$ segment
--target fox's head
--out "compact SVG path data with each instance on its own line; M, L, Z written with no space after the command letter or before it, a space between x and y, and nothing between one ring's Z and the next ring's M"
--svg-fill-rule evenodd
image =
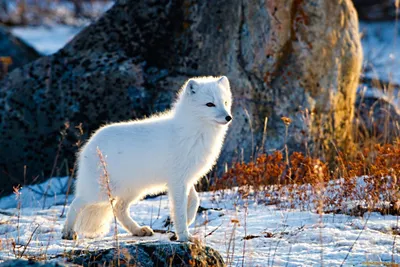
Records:
M228 79L225 75L220 77L202 77L189 79L184 86L183 91L182 89L180 100L184 103L180 103L185 107L181 111L187 112L187 115L193 116L193 119L199 119L207 123L210 123L216 125L228 125L232 118L231 112L232 100L232 96Z

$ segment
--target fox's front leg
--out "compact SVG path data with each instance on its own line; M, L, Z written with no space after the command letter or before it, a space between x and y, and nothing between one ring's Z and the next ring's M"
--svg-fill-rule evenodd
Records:
M179 241L186 242L192 240L191 236L188 231L187 222L187 215L188 199L189 187L184 184L175 183L169 186L168 191L169 193L171 217L174 224L177 236Z
M187 218L187 225L189 226L195 221L198 209L200 204L200 200L194 186L192 186L188 194L188 199Z

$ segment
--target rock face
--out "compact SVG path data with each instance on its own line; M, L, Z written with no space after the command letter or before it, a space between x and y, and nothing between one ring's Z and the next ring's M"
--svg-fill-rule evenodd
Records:
M12 64L8 65L8 72L18 67L20 67L40 57L40 54L34 49L28 45L20 39L14 36L4 28L0 27L0 57L10 57L12 60ZM5 75L5 71L2 65L2 62L0 62L0 79Z
M133 245L121 248L119 257L121 266L140 266L144 267L163 266L167 267L170 266L216 266L214 267L226 266L220 254L216 251L209 247L201 247L197 245L188 243L166 243L162 244L158 243L142 243L137 245ZM81 254L77 257L72 257L72 261L73 263L85 266L117 266L117 253L116 249L108 249L94 252L80 251L75 251L74 254Z
M22 267L26 266L33 267L76 267L80 265L72 264L67 264L55 262L37 262L30 260L24 260L18 259L20 260L11 260L0 263L0 267Z
M1 263L0 267L18 267L22 266L43 267L62 267L87 266L92 267L103 266L130 266L153 267L188 266L207 267L211 266L216 267L226 266L222 257L217 251L209 247L204 247L190 243L141 243L120 248L120 252L117 258L117 249L108 249L98 250L94 252L77 250L68 253L69 263L60 262L54 259L50 262L38 262L23 260L12 260ZM65 254L61 256L59 257L65 257ZM117 259L119 257L119 265Z
M384 143L395 141L398 137L400 132L399 124L400 118L400 110L397 103L380 90L370 86L369 84L368 91L358 95L356 102L355 125L357 125L359 138L365 142L368 140L372 140ZM395 96L400 90L399 87L393 88Z
M220 163L236 159L242 154L248 159L262 144L264 121L268 117L267 137L264 149L281 149L286 142L290 149L313 149L317 151L327 151L333 142L341 148L350 143L356 88L361 68L362 54L356 13L351 0L324 0L312 1L298 0L230 1L211 4L207 1L151 1L119 0L104 16L84 30L56 54L42 58L9 74L0 85L0 151L8 157L0 157L0 187L10 193L12 184L22 183L25 164L27 182L38 176L37 182L51 174L65 174L65 170L72 167L80 133L76 127L82 122L83 140L103 123L141 117L170 107L176 92L185 80L193 76L210 75L226 75L230 79L234 97L233 113L234 119L227 136ZM281 120L282 115L293 119L285 139L285 125ZM65 130L65 122L69 122L69 128Z

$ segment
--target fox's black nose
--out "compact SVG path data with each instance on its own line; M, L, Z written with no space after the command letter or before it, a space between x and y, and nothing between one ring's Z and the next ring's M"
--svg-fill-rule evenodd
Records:
M232 117L230 116L226 116L225 118L227 122L231 121L232 119Z

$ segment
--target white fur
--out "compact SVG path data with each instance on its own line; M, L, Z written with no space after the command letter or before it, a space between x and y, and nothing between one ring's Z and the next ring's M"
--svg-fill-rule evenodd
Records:
M120 224L134 235L152 235L153 231L147 226L141 227L129 216L129 206L147 195L169 190L171 214L179 240L184 241L192 240L187 226L194 221L199 204L199 199L193 185L212 168L218 158L229 123L224 119L231 114L232 99L228 78L223 77L201 77L188 80L179 92L178 99L170 111L143 120L124 122L107 125L97 130L79 153L76 192L76 197L70 207L63 231L63 238L71 239L77 233L92 237L108 231L112 215L109 199L100 181L103 170L100 166L97 148L101 151L105 159L110 180L111 193L114 200L115 213ZM216 107L207 107L208 102L214 103Z

